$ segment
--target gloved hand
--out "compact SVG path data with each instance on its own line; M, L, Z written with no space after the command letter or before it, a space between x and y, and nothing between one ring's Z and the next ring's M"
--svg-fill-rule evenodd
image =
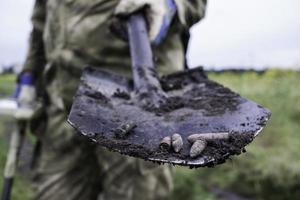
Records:
M149 26L149 37L152 43L157 45L164 39L167 34L170 25L175 14L177 9L175 4L173 0L120 0L120 2L117 6L114 13L118 16L127 16L143 8L146 8L145 12L147 21Z
M29 72L25 72L25 73L20 74L18 78L18 84L16 90L14 94L14 98L16 98L18 104L18 108L15 113L14 115L16 119L21 120L30 120L33 116L37 108L37 104L36 101L37 97L36 93L35 82L33 75Z

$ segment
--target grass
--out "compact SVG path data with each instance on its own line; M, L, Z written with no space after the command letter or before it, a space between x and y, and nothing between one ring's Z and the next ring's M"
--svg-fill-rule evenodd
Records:
M3 74L5 75L0 75L0 97L3 96L11 95L13 90L14 90L15 86L16 78L16 76L9 74Z
M250 72L239 74L229 73L209 73L209 77L250 99L255 101L268 108L272 111L272 116L267 126L261 134L254 142L247 147L247 153L241 155L233 158L225 164L212 168L204 168L193 170L177 167L175 178L175 190L171 199L180 200L216 200L217 196L207 191L213 188L219 188L222 190L232 192L247 197L252 197L258 199L300 199L300 153L299 149L300 145L300 91L299 87L300 83L300 72L273 70L261 74ZM32 194L26 181L22 176L18 176L13 193L13 200L29 200ZM14 86L15 76L0 76L0 94L10 94ZM0 171L3 171L6 153L8 146L4 139L4 122L0 123ZM2 183L1 179L0 188Z

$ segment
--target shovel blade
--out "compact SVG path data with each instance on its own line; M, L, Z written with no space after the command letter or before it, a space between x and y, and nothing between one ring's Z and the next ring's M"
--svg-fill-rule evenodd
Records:
M172 101L168 108L158 112L145 111L133 102L134 94L132 81L121 76L103 71L92 67L87 67L84 72L67 121L82 134L110 150L123 154L161 163L168 163L193 167L211 166L222 163L231 155L240 154L246 145L250 143L265 125L270 116L270 111L255 103L244 98L225 87L206 78L202 68L197 68L175 73L161 78L162 87ZM226 140L209 141L203 152L197 157L191 159L190 154L191 145L186 138L192 134L218 133L226 132L231 136ZM172 149L162 149L158 147L163 138L179 132L184 142L180 152L176 152Z

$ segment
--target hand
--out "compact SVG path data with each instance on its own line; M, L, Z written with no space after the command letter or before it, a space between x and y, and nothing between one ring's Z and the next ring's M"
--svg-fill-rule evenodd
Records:
M18 105L18 107L14 115L16 119L21 120L30 120L33 116L37 108L36 98L37 99L34 77L30 72L26 72L21 74L18 78L18 83L14 96L16 98Z
M149 36L151 41L156 45L160 43L164 39L167 34L170 25L175 14L177 9L175 4L173 0L120 0L120 2L117 6L114 13L118 16L127 16L141 9L146 8L146 17L149 27Z

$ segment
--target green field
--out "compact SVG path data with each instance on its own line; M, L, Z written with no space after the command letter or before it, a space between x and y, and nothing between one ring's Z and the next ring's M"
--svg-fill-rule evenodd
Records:
M11 94L13 90L14 90L16 77L12 75L0 75L0 96L6 96Z
M228 72L220 74L218 73L209 73L210 78L219 82L248 98L253 100L266 107L272 111L272 117L267 126L261 134L254 142L247 147L247 153L243 154L238 157L234 157L225 164L212 168L204 168L192 170L176 167L175 188L172 199L179 200L212 200L219 199L217 194L221 194L228 198L232 194L255 199L300 199L300 153L299 149L300 145L300 72L274 70L270 70L262 74L258 74L253 72L249 72L238 74ZM30 199L31 193L24 177L18 176L14 190L14 196L13 200L25 200ZM8 145L5 141L7 129L7 121L1 119L0 126L0 171L3 171L5 157ZM9 94L14 87L13 83L15 78L12 76L0 76L0 95ZM2 179L0 185L2 188Z

